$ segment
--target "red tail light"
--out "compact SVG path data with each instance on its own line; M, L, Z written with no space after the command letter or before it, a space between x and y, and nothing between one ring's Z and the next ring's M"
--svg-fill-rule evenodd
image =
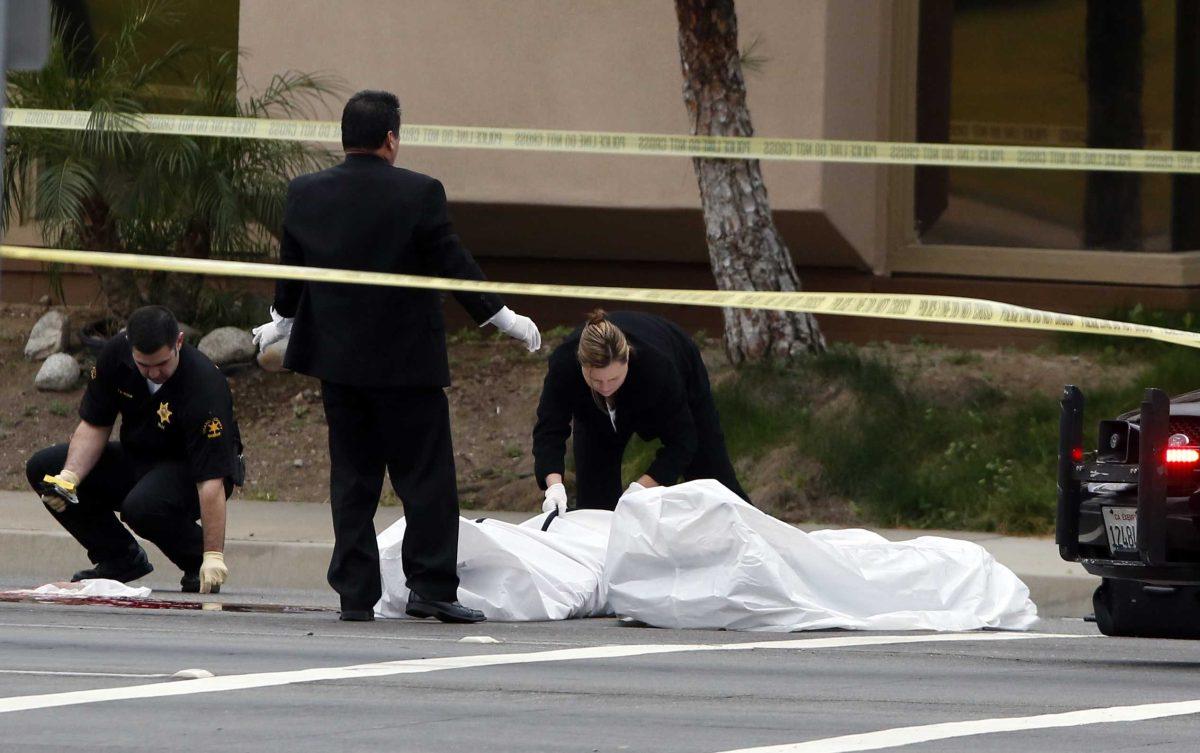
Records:
M1166 450L1165 457L1166 463L1176 465L1195 464L1200 461L1200 449L1188 447L1171 447Z
M1077 447L1072 449L1070 454L1071 458L1074 462L1081 462L1084 456L1084 452L1082 448Z

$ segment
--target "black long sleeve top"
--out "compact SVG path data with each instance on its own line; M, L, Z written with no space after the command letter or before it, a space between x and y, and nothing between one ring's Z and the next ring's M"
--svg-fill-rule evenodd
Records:
M634 350L626 379L615 395L615 426L607 411L598 404L584 378L576 356L581 330L574 332L551 354L532 434L537 484L544 490L546 475L564 472L566 441L575 426L585 425L592 433L612 435L613 441L623 444L635 433L644 439L660 439L662 444L646 473L661 485L672 484L681 475L695 453L698 442L690 405L709 393L708 378L698 349L685 331L661 317L637 312L613 312L607 317L624 332Z

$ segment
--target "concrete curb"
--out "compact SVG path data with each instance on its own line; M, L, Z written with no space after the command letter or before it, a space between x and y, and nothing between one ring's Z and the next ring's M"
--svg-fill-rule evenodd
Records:
M232 596L239 592L271 590L318 591L327 590L332 602L337 602L326 582L326 571L333 548L331 543L230 540L227 545L227 558L231 567L231 578L227 592ZM73 572L89 566L80 546L67 534L41 531L0 530L0 569L5 581L23 583L27 587L35 587L52 581L68 579ZM1092 612L1091 596L1100 579L1086 574L1050 575L1043 572L1022 572L1018 562L1013 571L1026 583L1042 617L1081 617ZM135 583L165 592L178 592L180 572L155 546L143 543L156 571Z
M1038 608L1039 616L1044 618L1071 617L1080 618L1093 613L1092 594L1101 582L1099 577L1089 575L1081 576L1052 576L1016 573L1029 588L1031 597Z
M336 596L325 580L333 544L330 508L326 504L234 500L227 524L227 552L232 578L219 598L232 600L267 591L305 593L307 599L336 604ZM1042 617L1080 617L1092 612L1091 595L1100 581L1077 564L1062 561L1051 538L1014 537L982 532L877 529L878 533L892 541L932 535L967 540L981 545L1027 584ZM31 492L0 491L0 580L18 587L33 587L68 578L73 572L90 566L81 547L61 529ZM156 571L136 583L163 591L163 596L178 592L180 573L152 544L143 544ZM488 517L518 523L536 514L532 508L528 512L464 510L466 518ZM403 514L399 507L380 507L375 518L376 531L383 531ZM826 526L800 525L801 530L815 530Z
M226 550L231 567L231 585L237 589L269 589L310 590L327 589L326 574L333 546L325 543L228 541ZM25 582L32 587L59 580L68 580L73 572L90 566L82 549L70 536L64 533L0 530L0 571L7 582ZM157 548L147 542L142 542L155 571L134 584L165 591L178 591L181 572Z

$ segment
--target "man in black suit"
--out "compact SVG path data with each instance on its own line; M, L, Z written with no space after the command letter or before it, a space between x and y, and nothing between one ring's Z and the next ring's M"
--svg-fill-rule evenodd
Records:
M331 504L336 541L327 579L341 597L341 620L370 620L382 591L374 522L385 469L404 507L407 526L401 551L410 595L407 614L450 622L479 622L485 615L457 603L458 498L445 387L450 384L440 291L378 286L277 281L272 322L254 330L261 350L290 335L283 366L320 379L329 435L331 466ZM294 180L289 185L281 246L283 264L484 280L484 275L451 226L443 184L428 176L395 167L401 111L395 94L362 90L347 102L341 119L344 163ZM455 293L455 297L479 325L491 323L536 352L542 337L531 320L511 312L495 294Z

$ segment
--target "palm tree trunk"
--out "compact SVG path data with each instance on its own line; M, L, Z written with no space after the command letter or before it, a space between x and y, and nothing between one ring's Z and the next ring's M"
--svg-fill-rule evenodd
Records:
M718 289L728 290L800 291L800 280L787 247L774 223L758 160L695 158L693 162L699 185L711 266ZM749 136L753 134L737 42L737 21L733 0L676 0L685 103L695 135ZM826 344L815 319L810 314L759 310L724 309L726 353L732 363L771 358L790 358L805 352L821 352Z

